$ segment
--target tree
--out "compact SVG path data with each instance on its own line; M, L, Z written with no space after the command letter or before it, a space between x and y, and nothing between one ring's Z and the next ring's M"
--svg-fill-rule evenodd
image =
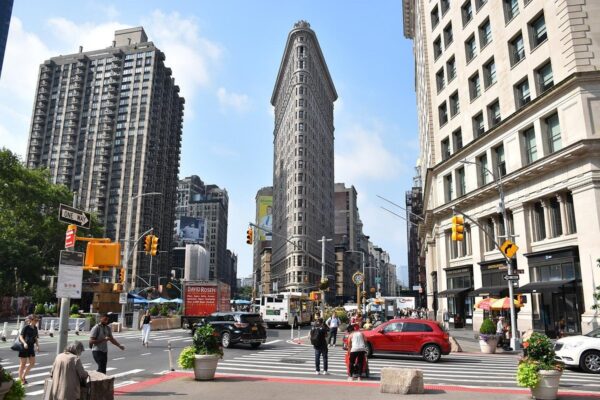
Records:
M8 295L28 292L35 287L48 287L42 279L42 275L56 275L60 254L60 250L64 248L66 225L57 220L59 203L72 204L72 194L66 186L50 183L50 175L46 169L26 169L17 156L7 149L0 149L0 217L0 293ZM96 221L94 233L102 231L94 216L92 224Z

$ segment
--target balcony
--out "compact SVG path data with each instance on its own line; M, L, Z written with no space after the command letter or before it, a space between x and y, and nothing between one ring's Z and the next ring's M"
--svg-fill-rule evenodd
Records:
M78 92L83 90L84 86L83 84L74 82L69 86L69 90L70 89L78 91Z
M47 102L38 101L36 104L36 109L43 110L45 110L47 107Z
M107 80L105 80L105 84L112 85L119 85L119 80L114 78L110 78Z
M37 123L35 124L34 124L32 129L34 132L38 132L43 131L45 125Z
M104 115L114 116L115 113L113 109L111 108L106 108L108 109L104 109L103 112Z
M39 94L37 100L38 98L38 101L46 103L49 101L49 97L48 96L43 94Z
M45 110L43 109L36 108L34 115L36 116L40 116L44 117L46 114Z
M78 124L76 122L70 121L68 121L64 124L65 128L77 128Z
M59 154L61 159L73 159L74 157L74 155L69 152L62 152Z
M113 129L113 124L103 123L99 125L98 130L101 132L105 132L114 130Z
M100 120L101 123L111 124L111 126L113 122L113 118L110 116L106 115L100 118Z
M85 79L80 76L75 76L71 78L71 83L83 83Z
M45 118L44 118L40 116L36 116L35 118L34 116L34 123L41 124L45 122Z
M39 94L49 95L50 93L50 92L47 88L41 87L38 91Z
M72 113L78 113L80 108L73 105L69 105L66 110L67 112Z
M43 65L41 68L41 72L44 73L51 73L53 69L52 67L47 65Z
M65 115L65 119L70 121L74 120L77 120L79 116L79 114L75 112L70 112Z
M30 146L39 147L41 147L43 143L42 142L41 140L37 139L32 139L30 142Z
M111 85L109 86L108 87L108 92L111 93L116 93L119 89L118 85L114 86L116 85Z

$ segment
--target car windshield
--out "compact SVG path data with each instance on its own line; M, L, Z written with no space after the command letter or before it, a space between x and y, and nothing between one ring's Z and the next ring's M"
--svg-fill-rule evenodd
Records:
M594 330L584 335L586 336L594 338L600 338L600 328L598 328Z
M241 315L241 322L252 323L262 323L262 319L260 315L258 314L248 314L244 315Z

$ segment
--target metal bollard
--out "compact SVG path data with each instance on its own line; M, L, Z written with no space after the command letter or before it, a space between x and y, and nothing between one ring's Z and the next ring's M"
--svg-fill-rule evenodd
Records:
M168 348L169 366L170 371L175 371L173 364L172 355L172 349L171 342L169 339L167 348Z
M301 343L301 338L300 334L301 336L300 329L300 324L298 324L298 330L297 334L298 338L298 343Z
M8 325L8 324L6 321L3 325L3 328L1 336L1 340L5 342L6 340Z
M290 325L291 331L291 340L293 343L294 339L294 329L293 325Z
M80 320L81 319L77 318L75 324L75 335L79 335L80 327L79 329L80 324Z
M48 333L50 337L53 337L54 333L54 320L51 320L49 333Z

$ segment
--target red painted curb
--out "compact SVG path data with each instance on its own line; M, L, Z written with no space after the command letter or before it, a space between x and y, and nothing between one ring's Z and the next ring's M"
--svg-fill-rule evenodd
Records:
M308 384L330 386L379 387L380 383L371 381L353 381L349 382L340 380L324 380L314 379L292 378L244 375L246 376L216 374L216 378L223 381L234 379L237 381L259 381L294 384ZM425 390L442 390L452 392L510 394L521 395L530 393L529 389L510 389L491 387L476 387L445 385L424 385ZM115 390L115 395L123 395L127 393L135 392L143 388L180 378L193 376L193 372L171 372L166 375L124 386ZM598 394L593 392L563 391L558 391L559 396L569 396L598 398Z

